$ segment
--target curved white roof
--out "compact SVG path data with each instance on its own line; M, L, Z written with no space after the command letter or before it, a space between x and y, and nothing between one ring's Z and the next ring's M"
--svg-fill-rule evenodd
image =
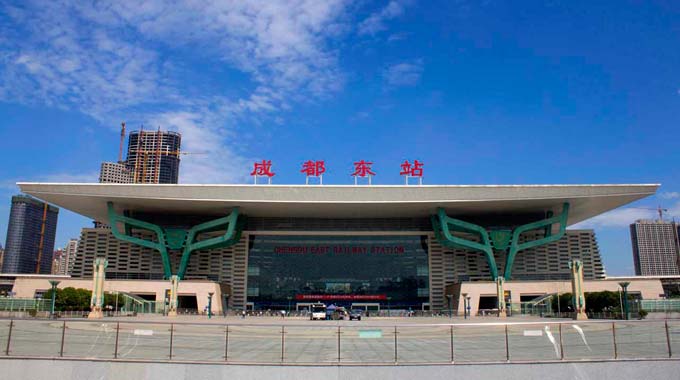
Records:
M23 192L50 203L96 220L106 221L106 202L113 201L118 211L125 209L146 212L223 216L237 205L244 214L252 216L337 218L370 217L424 217L433 214L438 207L443 207L449 215L475 215L513 213L560 212L563 201L571 204L568 224L573 224L653 194L660 185L654 184L555 185L460 185L386 186L288 185L201 185L65 183L17 183Z

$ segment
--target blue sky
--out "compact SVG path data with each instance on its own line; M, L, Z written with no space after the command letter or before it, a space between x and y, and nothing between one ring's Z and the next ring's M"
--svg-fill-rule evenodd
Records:
M11 195L17 192L15 181L57 181L96 182L100 162L116 160L120 121L131 127L175 129L183 133L183 150L210 153L184 157L179 180L184 183L246 183L254 160L272 159L277 183L304 183L299 165L310 158L326 160L325 184L351 184L352 161L373 160L376 184L400 184L399 163L405 159L424 161L426 184L663 183L658 195L583 223L579 227L595 228L609 275L633 273L632 255L627 225L637 218L654 218L654 211L631 207L666 207L680 219L680 145L680 5L676 2L539 2L455 1L254 1L210 2L157 0L138 7L134 2L4 1L0 6L0 241L4 242ZM89 224L88 220L62 210L57 241L60 246Z

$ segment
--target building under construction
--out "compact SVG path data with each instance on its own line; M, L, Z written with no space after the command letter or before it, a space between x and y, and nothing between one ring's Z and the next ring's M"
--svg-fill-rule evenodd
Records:
M169 131L161 131L160 129L156 131L134 131L129 134L128 145L127 158L126 162L128 169L132 171L135 183L178 184L180 158L181 134Z
M128 142L127 157L124 162L122 158L125 136L125 123L122 124L118 157L118 162L102 162L99 179L99 183L142 183L165 184L178 184L179 172L180 154L187 154L180 151L181 141L181 133L157 130L158 131L134 131L130 133Z

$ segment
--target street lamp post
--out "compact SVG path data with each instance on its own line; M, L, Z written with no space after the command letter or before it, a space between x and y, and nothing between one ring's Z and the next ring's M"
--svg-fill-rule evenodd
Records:
M210 319L212 316L211 305L212 307L212 299L214 292L209 292L208 295L208 318Z
M467 319L467 314L468 300L468 294L466 293L462 293L462 295L464 303L464 319Z
M117 290L115 293L116 297L115 298L115 305L114 314L115 316L118 311L118 297L119 293Z
M388 314L388 318L391 315L390 302L392 298L393 297L387 297Z
M472 318L471 317L471 296L467 295L469 296L466 296L467 304L466 310L467 312L468 317Z
M51 300L50 317L51 320L54 316L56 298L56 292L57 286L60 282L61 281L54 280L50 280L49 282L52 288Z
M450 320L452 317L452 311L453 304L452 306L453 295L451 294L447 294L446 296L448 300L449 308L449 314Z
M287 312L290 316L291 310L291 303L292 297L290 296L287 297L288 303L288 307Z
M620 282L619 285L621 286L623 293L623 298L622 302L624 317L625 321L629 319L629 311L628 304L627 289L630 283L631 282Z

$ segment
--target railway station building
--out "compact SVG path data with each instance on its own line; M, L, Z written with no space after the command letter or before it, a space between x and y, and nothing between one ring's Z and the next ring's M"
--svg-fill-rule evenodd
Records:
M70 281L91 280L95 258L107 259L106 280L119 290L130 284L130 292L144 293L144 283L155 290L148 292L158 300L172 278L179 280L179 303L199 308L204 304L202 290L218 293L216 309L296 309L317 301L346 306L438 311L453 308L461 311L461 292L474 294L473 309L492 308L497 299L492 284L501 282L509 302L540 294L542 288L568 286L570 276L569 261L578 260L582 263L585 282L598 289L617 286L615 282L607 281L594 230L568 228L572 225L650 195L658 189L656 184L590 185L473 185L411 186L108 184L18 183L23 192L101 223L98 228L83 228ZM631 290L653 298L661 291L657 281L632 283Z

